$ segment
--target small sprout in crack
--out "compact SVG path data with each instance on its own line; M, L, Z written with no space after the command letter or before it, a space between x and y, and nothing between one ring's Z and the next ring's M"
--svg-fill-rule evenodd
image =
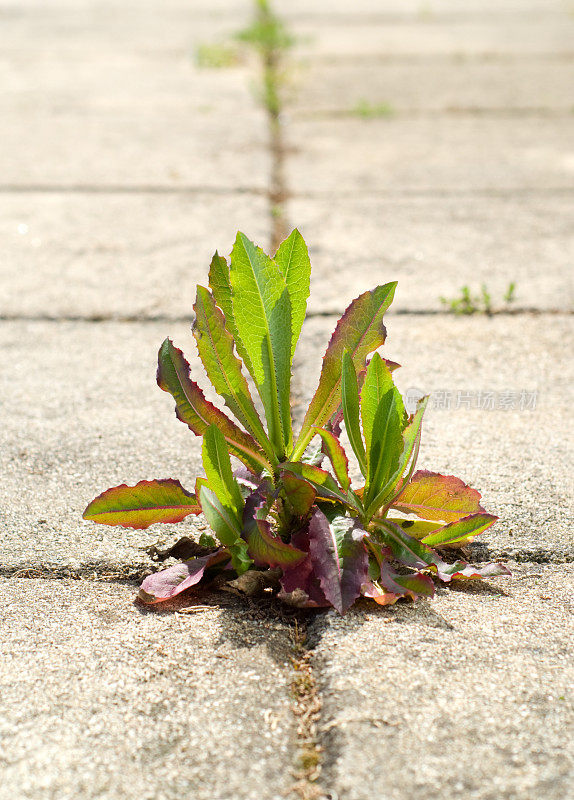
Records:
M198 67L206 69L223 69L235 67L241 63L241 55L237 46L226 43L214 43L212 44L201 44L196 48L195 55L195 60Z
M391 104L386 102L380 103L372 103L365 99L360 99L352 110L353 115L366 119L381 118L391 118L395 113L395 111Z
M458 315L470 315L480 313L490 315L494 312L491 295L487 285L482 283L479 294L473 293L468 285L461 287L459 297L447 298L443 296L439 298L442 305L446 307L449 312ZM513 302L516 288L515 282L510 282L502 298L504 302L503 311Z
M503 297L504 301L508 304L512 303L514 300L516 286L515 282L511 282L508 286L506 291Z
M258 49L265 55L271 52L284 51L294 46L297 39L290 33L281 19L275 15L268 0L256 0L256 18L250 26L240 31L235 35L238 40Z
M298 230L293 230L272 257L239 232L229 259L214 253L209 272L208 287L197 286L193 331L199 356L209 380L227 408L226 413L209 401L191 373L184 353L167 338L159 347L157 385L174 399L176 417L201 439L204 475L197 477L193 492L173 478L141 481L134 486L119 485L96 497L85 510L84 520L142 530L155 523L177 523L192 515L202 515L212 532L203 536L190 557L144 579L138 596L145 604L165 601L202 581L251 579L261 574L260 583L286 603L299 608L333 607L342 614L362 595L384 606L403 598L433 597L435 579L446 583L455 578L478 578L509 573L502 564L472 565L462 560L445 559L437 549L464 546L498 520L481 506L479 492L455 477L416 468L423 418L428 398L422 397L413 414L406 411L392 374L399 365L379 354L387 336L383 318L392 301L397 282L382 284L354 299L339 320L325 352L318 386L298 431L293 430L291 387L292 360L306 314L311 268L306 244ZM349 457L354 458L363 476L358 485L352 484ZM346 451L340 438L344 425L351 450ZM253 401L251 385L259 396L261 414Z

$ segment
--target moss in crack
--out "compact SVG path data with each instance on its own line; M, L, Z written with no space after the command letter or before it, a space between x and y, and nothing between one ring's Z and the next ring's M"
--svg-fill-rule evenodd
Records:
M237 38L251 47L259 54L262 64L261 101L268 115L271 157L271 170L269 194L271 225L271 249L275 250L286 235L287 225L283 208L286 193L283 168L284 148L280 117L282 108L281 90L285 81L286 71L284 63L284 55L295 43L295 38L288 30L283 22L274 12L269 0L255 0L255 19L251 25L237 34Z
M318 741L318 728L321 711L321 700L311 660L312 652L307 646L307 627L295 621L293 632L293 648L294 654L292 659L293 677L291 685L292 701L292 710L297 722L297 761L295 769L295 783L292 788L293 795L301 800L320 800L324 795L318 783L321 771L322 759L322 750Z

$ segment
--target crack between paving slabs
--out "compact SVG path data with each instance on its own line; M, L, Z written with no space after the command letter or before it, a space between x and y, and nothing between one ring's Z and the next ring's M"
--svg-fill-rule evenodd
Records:
M81 580L137 585L150 574L150 565L133 565L93 562L74 566L70 565L32 564L20 564L9 566L0 565L0 578L10 579ZM512 551L480 552L473 553L472 563L481 563L492 560L503 560L510 564L569 565L574 564L574 553L565 551L559 552L537 548ZM305 641L305 631L302 627L297 643L297 648Z
M220 609L234 610L247 619L263 622L283 623L287 637L286 643L291 653L291 666L288 680L291 699L291 710L295 723L295 760L292 766L292 782L284 795L295 800L329 800L329 795L324 795L318 782L323 758L323 749L319 742L320 714L322 704L312 660L312 650L307 641L308 613L286 606L275 598L265 595L260 598L244 596L240 598L220 592L216 594L208 592L205 596L192 592L183 593L177 601L189 600L198 601L175 609L176 613L185 614ZM102 582L136 586L150 569L92 564L77 568L48 566L0 568L0 578L59 580L70 579L77 581Z
M261 100L268 119L269 147L271 161L268 196L271 228L270 241L270 251L274 253L287 234L287 222L285 218L285 210L286 188L284 174L284 159L285 149L281 117L282 105L280 94L285 52L294 41L282 21L273 11L271 0L254 0L254 20L250 27L240 33L239 37L259 53L262 71Z
M204 194L220 196L238 195L247 195L266 196L267 189L247 186L233 187L190 185L125 185L103 184L99 185L81 184L58 185L36 184L0 184L0 194L112 194L126 195L152 194L171 195Z
M35 314L29 314L17 313L0 313L0 322L50 322L105 323L139 324L156 323L185 323L192 324L195 319L194 315L146 314L125 315L121 314L70 314L52 315L43 313ZM533 307L517 307L509 309L494 309L488 313L478 311L471 314L463 314L457 315L452 312L440 309L396 309L388 312L388 316L413 316L417 317L432 316L456 316L460 317L477 316L496 316L507 317L530 316L562 316L569 317L574 315L574 311L557 308L540 309ZM332 318L337 319L344 313L344 309L328 309L324 311L311 311L306 314L306 320L317 318Z
M320 800L330 796L324 794L318 781L323 760L323 748L319 740L321 699L312 658L313 647L309 645L307 620L296 616L292 624L292 711L297 723L297 761L291 794L303 800ZM284 178L284 146L280 104L278 99L282 49L270 46L267 41L261 49L264 78L264 103L268 114L271 158L270 188L267 193L270 205L271 229L271 244L274 251L286 234L285 201L288 195ZM78 568L41 566L0 568L0 577L87 580L126 584L136 584L150 571L142 568L111 565L87 564ZM161 193L222 193L217 187L137 187L99 186L81 187L0 186L0 192L33 192L124 193L140 192ZM187 322L193 320L191 316L156 315L152 316L117 316L111 315L71 316L17 315L0 315L0 320L104 322ZM496 315L543 314L569 314L559 309L516 309L495 311ZM258 20L264 24L277 20L266 0L256 0ZM400 315L449 315L443 310L396 311ZM330 310L323 312L310 312L306 318L338 316L343 312ZM260 190L241 187L231 191L241 194L249 193L262 194ZM552 554L541 554L535 563L553 563ZM525 553L523 561L530 560L531 553Z

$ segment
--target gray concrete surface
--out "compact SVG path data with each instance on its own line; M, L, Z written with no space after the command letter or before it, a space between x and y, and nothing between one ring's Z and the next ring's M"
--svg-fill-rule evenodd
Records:
M574 542L571 500L574 489L572 478L572 443L569 427L572 374L568 353L573 327L570 317L519 316L488 319L482 316L472 318L386 316L387 337L382 353L403 365L396 373L396 382L403 394L413 387L431 396L422 436L418 467L457 476L481 490L485 507L501 519L479 539L485 547L475 546L475 558L574 561ZM315 391L322 355L337 320L321 318L306 321L296 368L300 415ZM520 410L522 390L526 392L536 408ZM355 466L355 480L361 476Z
M266 188L269 166L265 117L249 85L257 80L253 65L243 64L220 70L199 69L196 65L196 47L226 41L249 22L250 3L213 13L205 3L195 7L178 2L160 6L154 3L142 8L117 3L106 6L93 2L22 8L11 14L8 6L2 20L7 45L0 63L0 77L5 88L0 105L0 114L4 120L0 142L0 183L6 186L118 186Z
M427 0L423 3L419 0L385 0L384 4L370 0L355 0L351 9L345 0L316 0L311 7L306 0L275 0L273 7L286 19L311 17L315 20L323 21L327 18L344 22L350 18L358 19L362 17L397 20L412 17L416 20L423 20L434 17L436 22L446 18L458 17L463 19L492 14L496 20L500 16L517 15L521 17L535 15L537 20L541 15L558 14L561 18L568 9L568 3L563 0L467 0L463 5L457 0Z
M491 295L493 307L505 307L504 296L511 282L515 282L515 299L510 307L572 310L574 289L571 265L574 261L574 238L572 234L574 198L568 196L513 194L509 196L453 196L364 196L317 198L292 198L288 206L291 219L300 221L300 228L309 243L313 266L310 309L315 312L340 311L355 296L377 284L396 279L400 284L392 308L403 310L445 310L439 298L453 299L460 296L461 286L468 285L476 296L484 283Z
M188 324L168 319L187 315L214 248L227 252L237 227L262 243L271 235L269 187L272 158L266 118L257 100L258 60L243 51L230 69L199 69L196 47L227 42L251 21L251 0L145 0L136 4L97 0L1 1L0 196L0 353L0 571L0 588L3 628L0 668L0 798L67 800L196 797L207 800L275 800L288 795L299 754L289 683L293 677L290 631L224 595L186 595L168 609L143 611L132 603L138 575L154 566L144 548L200 530L201 520L139 532L95 526L80 520L85 504L108 485L174 475L190 488L200 468L200 442L174 417L172 400L155 386L156 348L170 334L200 372ZM289 54L283 114L286 215L307 236L315 269L310 307L313 313L340 311L359 292L387 279L400 281L385 352L402 363L398 384L433 392L419 465L461 476L482 491L485 505L502 518L469 556L509 560L513 577L438 590L435 600L383 610L362 603L349 616L319 615L310 627L314 675L323 709L317 730L322 762L317 791L322 800L360 800L382 793L391 800L409 800L414 792L475 800L560 800L568 794L571 667L572 472L570 423L571 365L572 155L573 10L560 0L420 0L274 2L300 40ZM438 298L486 282L495 306L511 280L516 283L516 307L533 307L537 314L464 318L407 312L442 310ZM335 317L308 319L295 365L296 416L304 412ZM366 120L349 114L359 101L391 104L390 116ZM89 317L137 317L130 323L89 321ZM534 398L535 408L520 410L521 391ZM210 609L182 614L198 600Z
M419 795L511 800L557 799L569 796L573 762L567 731L572 717L574 672L571 659L572 633L572 577L558 567L520 567L513 579L494 579L484 586L461 584L452 591L442 590L433 601L381 610L358 609L342 620L332 613L314 622L315 662L320 671L324 711L322 722L323 740L329 754L324 785L331 797L359 800L379 794L383 785L388 800L401 800Z
M90 564L105 570L126 564L135 568L152 564L143 549L166 537L184 535L197 528L196 520L146 531L106 527L80 520L86 504L106 488L123 483L133 484L142 479L175 477L192 492L201 467L201 442L174 415L174 400L156 386L157 349L167 335L188 355L195 376L210 393L187 323L112 324L15 322L2 324L2 351L10 355L2 363L2 416L5 421L0 431L3 471L0 563L11 570L42 567L77 568Z
M0 296L0 315L106 317L123 316L191 316L198 282L206 286L210 261L215 249L226 255L230 252L237 230L243 230L264 246L269 238L267 201L261 196L225 194L218 196L202 193L159 195L152 192L124 195L57 192L0 194L0 234L4 255L0 263L0 280L5 287Z
M571 115L574 106L573 67L571 60L548 59L537 62L514 60L504 64L505 81L500 80L501 64L494 60L446 56L441 58L396 61L324 62L320 60L302 60L291 79L291 90L287 97L293 107L289 113L299 116L344 115L377 114L377 105L381 116L405 115L416 116L438 112L513 115Z
M48 798L74 800L78 798L173 799L192 795L203 800L258 800L262 797L279 800L292 782L290 771L293 735L289 690L291 652L288 632L278 623L253 621L230 602L195 613L179 613L197 602L191 596L158 613L133 605L134 587L84 581L0 580L0 599L3 623L3 655L0 665L0 736L2 740L0 798Z
M117 324L14 322L2 324L3 350L11 354L2 373L5 423L2 429L5 517L2 523L1 563L12 570L44 566L77 568L88 563L109 569L118 564L150 565L143 548L197 528L197 521L139 531L109 528L80 521L86 502L109 486L157 477L177 477L191 490L201 469L200 442L173 415L171 398L155 386L155 353L167 334L187 353L195 375L213 399L195 352L195 344L186 323ZM571 374L568 356L572 325L569 317L553 316L551 326L543 316L484 319L388 316L386 354L404 364L396 379L403 392L412 387L436 394L429 411L420 458L421 467L457 474L483 491L486 505L503 519L484 539L494 556L561 559L574 557L568 498L572 491L568 427ZM318 318L307 321L295 363L294 387L299 396L298 416L314 391L323 353L337 318ZM494 402L515 404L509 410L468 408L465 392L471 392L471 405L487 402L478 393L494 392ZM536 393L534 409L520 410L520 392ZM442 401L450 403L450 410L432 407Z
M346 20L346 25L332 24L328 16L308 22L294 18L291 26L301 41L300 51L303 55L327 59L349 59L436 56L450 54L536 58L551 53L564 57L572 57L574 21L567 13L534 14L527 17L498 15L493 25L493 15L477 15L469 19L464 16L425 18L424 5L417 19L401 19L387 23L376 24L370 19Z
M537 117L523 119L462 116L454 124L451 117L396 119L293 120L288 129L288 144L295 150L286 170L290 189L297 193L321 194L326 197L352 193L358 195L382 192L431 194L481 192L492 194L529 191L548 193L561 190L570 193L574 176L574 165L570 143L574 137L574 116L554 120ZM340 156L341 142L345 142L344 159ZM333 159L338 159L338 170L332 170Z

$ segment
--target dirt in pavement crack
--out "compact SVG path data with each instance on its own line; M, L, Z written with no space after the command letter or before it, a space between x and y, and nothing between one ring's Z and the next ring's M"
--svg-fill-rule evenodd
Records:
M291 685L292 699L292 710L296 720L296 731L297 739L295 773L295 782L291 789L292 796L304 800L326 800L327 796L321 788L320 781L323 753L319 740L319 731L322 703L312 659L312 649L308 647L307 624L296 621L292 631L293 655L292 659L293 675Z

